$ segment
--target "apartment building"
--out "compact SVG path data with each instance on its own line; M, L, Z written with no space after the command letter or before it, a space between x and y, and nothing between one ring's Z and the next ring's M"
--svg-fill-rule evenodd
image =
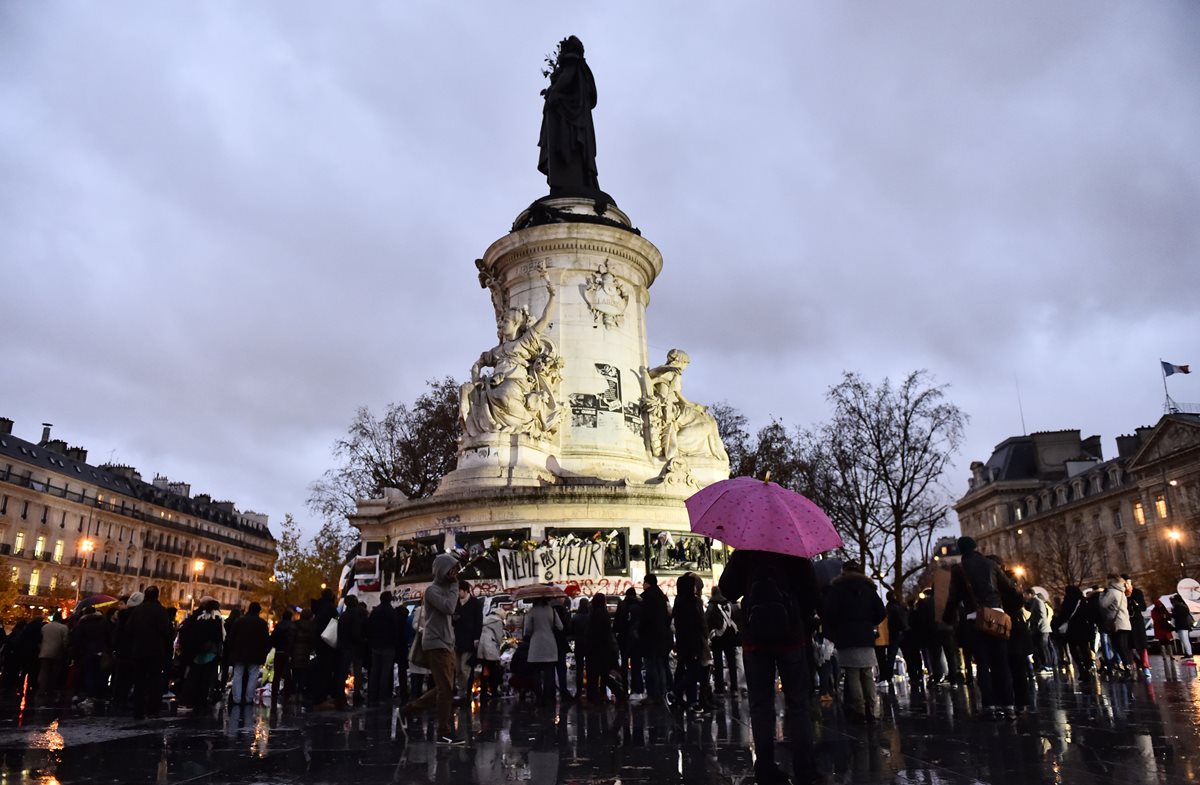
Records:
M120 597L156 584L164 604L187 608L201 596L213 596L227 607L267 600L277 549L265 515L237 510L233 502L213 500L208 494L191 494L190 485L157 476L147 483L136 469L128 466L88 464L87 451L51 437L51 426L44 425L40 441L32 442L13 435L13 421L0 417L0 574L18 586L17 604L32 607L71 604L76 597L99 593Z

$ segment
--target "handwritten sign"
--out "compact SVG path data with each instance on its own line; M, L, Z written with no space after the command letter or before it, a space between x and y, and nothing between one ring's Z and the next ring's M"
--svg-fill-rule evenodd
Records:
M507 588L513 588L541 583L561 583L595 580L603 577L605 544L594 542L574 542L540 547L532 551L501 549L499 553L502 583Z

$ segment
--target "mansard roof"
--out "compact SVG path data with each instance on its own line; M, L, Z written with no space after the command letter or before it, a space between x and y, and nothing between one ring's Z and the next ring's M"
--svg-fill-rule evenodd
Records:
M112 470L126 467L94 466L63 453L6 433L0 435L0 455L87 484L196 517L208 521L244 531L255 536L275 541L268 527L259 528L242 522L240 516L219 507L217 503L207 503L201 499L183 496Z

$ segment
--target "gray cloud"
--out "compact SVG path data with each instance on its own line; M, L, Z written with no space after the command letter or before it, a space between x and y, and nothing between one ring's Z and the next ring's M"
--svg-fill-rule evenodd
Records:
M1157 419L1162 398L1156 358L1196 363L1200 179L1200 53L1194 45L1199 14L1193 4L845 7L811 9L745 4L620 4L581 10L553 5L519 12L490 5L362 4L334 15L322 4L168 6L142 3L127 11L10 4L0 10L0 230L6 347L0 406L27 438L49 419L62 437L150 472L159 471L273 516L302 511L306 484L329 466L328 447L359 405L413 399L428 377L463 374L492 334L489 303L471 263L545 187L535 168L541 58L567 32L583 38L597 79L600 181L666 256L665 272L651 293L652 356L678 344L693 354L688 393L698 400L728 399L761 424L771 415L804 425L826 416L823 392L847 368L873 378L929 367L973 417L962 466L1020 428L1013 378L1019 377L1029 429L1077 427L1109 437ZM1172 379L1177 398L1200 401L1195 376Z

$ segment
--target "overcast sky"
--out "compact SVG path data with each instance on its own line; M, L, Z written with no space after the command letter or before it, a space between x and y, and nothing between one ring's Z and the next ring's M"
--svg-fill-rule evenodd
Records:
M652 362L676 345L692 355L684 390L693 401L734 403L759 427L773 416L804 426L829 416L824 391L847 369L876 380L927 367L972 418L950 489L965 491L968 464L1022 429L1015 384L1019 381L1028 431L1073 428L1102 435L1107 456L1115 436L1159 419L1163 394L1158 358L1200 368L1200 11L1198 3L881 4L689 3L350 3L202 3L0 3L0 415L16 419L16 435L37 441L43 420L98 464L112 458L280 519L292 511L313 531L306 486L331 465L330 447L360 406L413 400L430 377L465 377L473 360L495 341L492 308L472 263L547 186L536 168L543 58L565 34L579 35L596 78L599 181L665 256L649 310ZM1176 400L1200 402L1200 373L1169 379Z

